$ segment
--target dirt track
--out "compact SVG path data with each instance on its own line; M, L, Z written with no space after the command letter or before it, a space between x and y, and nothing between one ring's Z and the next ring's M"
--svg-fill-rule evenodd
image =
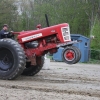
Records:
M0 80L0 100L100 100L100 65L81 64L69 65L66 64L61 62L51 62L50 69L51 70L41 70L41 72L37 75L33 77L29 77L21 76L17 78L18 79L12 81L4 80Z

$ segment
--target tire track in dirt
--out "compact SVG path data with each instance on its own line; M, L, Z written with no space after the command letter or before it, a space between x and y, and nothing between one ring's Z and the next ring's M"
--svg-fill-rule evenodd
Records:
M55 73L49 73L51 72L47 73L49 72L42 72L44 71L41 72L37 75L33 77L22 77L21 81L22 80L27 80L25 81L29 80L40 81L46 82L57 83L67 83L74 82L76 79L77 84L78 82L83 83L91 83L96 84L94 83L100 84L100 78L92 77L88 77L81 74L70 74L72 75L66 74L60 74L60 75L57 73L53 74Z
M70 89L68 90L63 90L51 88L53 89L50 88L42 87L35 86L33 87L29 86L25 86L13 85L12 85L0 85L0 87L2 87L10 89L16 89L29 90L35 90L41 92L50 92L63 93L71 94L80 95L84 95L94 97L100 97L100 91L96 92L97 91L90 91L92 92L88 91L78 91Z
M38 78L40 77L35 78L31 77L25 77L27 78L23 79L22 80L26 81L24 80L29 81L33 81L34 80L36 82L42 82L46 83L44 82L51 83L56 83L54 84L59 83L59 84L70 83L74 83L72 84L76 83L77 84L78 83L83 84L81 83L86 84L92 84L99 85L100 83L100 81L95 79L91 79L83 77L84 78L80 77L75 77L77 78L73 77L75 78L70 77L66 77L66 80L65 78L61 78L49 77L51 78L44 77L40 78L42 77Z
M74 76L74 79L72 79L69 77L68 76L65 80L63 76L63 79L61 78L56 78L57 75L56 74L54 75L53 73L53 76L56 76L52 78L50 75L50 77L46 77L46 78L40 75L43 73L39 73L41 74L34 77L28 77L22 76L18 79L12 82L13 81L9 81L1 80L0 85L0 87L12 89L16 89L29 90L34 90L44 92L49 92L64 93L73 94L80 95L84 95L94 97L100 97L100 91L95 89L87 89L85 90L77 89L77 87L76 88L59 88L59 86L64 85L68 86L68 84L71 84L72 86L73 87L73 85L77 84L78 87L78 83L79 84L83 85L81 86L86 85L95 85L99 87L99 82L97 81L94 82L94 81L88 79L88 81L86 80L82 80L82 78L78 79L80 78L75 78ZM1 83L6 83L4 84ZM31 83L36 83L34 84Z

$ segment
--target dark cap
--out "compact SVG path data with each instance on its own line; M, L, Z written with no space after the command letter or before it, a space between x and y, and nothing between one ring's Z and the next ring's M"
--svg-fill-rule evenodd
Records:
M8 27L8 25L6 24L4 24L3 27Z

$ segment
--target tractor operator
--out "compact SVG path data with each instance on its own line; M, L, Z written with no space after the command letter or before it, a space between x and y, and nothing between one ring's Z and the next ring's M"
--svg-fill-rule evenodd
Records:
M8 32L8 25L6 24L4 24L2 30L0 32L0 39L7 38L11 38L15 36L12 34L13 31Z
M0 32L0 39L6 38L9 33L8 30L8 25L6 24L4 24L2 30Z

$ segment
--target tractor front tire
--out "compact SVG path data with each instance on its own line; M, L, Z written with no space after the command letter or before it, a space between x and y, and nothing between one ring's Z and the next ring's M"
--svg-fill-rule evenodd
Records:
M36 59L37 65L31 65L31 62L26 62L26 70L25 68L23 72L22 75L29 76L33 76L39 72L42 68L44 63L44 57L42 56L40 57L36 57Z
M76 62L74 63L75 65L78 61L79 63L79 61L81 58L81 51L76 47L74 45L74 48L76 48L78 53L78 58Z
M69 46L65 48L64 49L62 53L62 58L65 63L70 64L74 64L78 62L79 62L79 61L81 57L81 52L80 51L77 47L73 46Z
M20 45L21 44L19 44L15 41L11 39L0 39L0 79L11 80L16 78L22 73L25 68L25 64L26 60L25 55L23 49Z

